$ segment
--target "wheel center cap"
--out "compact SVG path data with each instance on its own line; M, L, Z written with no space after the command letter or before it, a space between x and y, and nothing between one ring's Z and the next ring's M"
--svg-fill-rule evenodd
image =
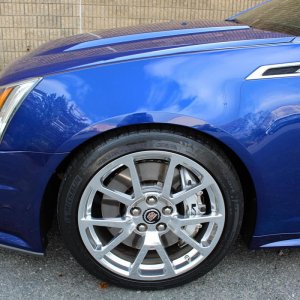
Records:
M160 212L156 209L149 209L144 212L143 217L144 221L149 224L154 224L160 221L161 216Z

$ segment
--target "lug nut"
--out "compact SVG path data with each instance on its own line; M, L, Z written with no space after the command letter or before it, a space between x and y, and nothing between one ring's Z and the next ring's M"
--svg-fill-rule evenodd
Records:
M137 226L137 230L141 232L143 232L147 231L147 225L145 224L140 224Z
M200 214L201 213L203 213L203 215L206 211L206 205L203 205L199 207Z
M147 204L150 205L155 205L157 202L157 198L153 196L149 196L146 200Z
M167 215L171 215L173 211L173 208L169 206L165 206L167 207L164 207L162 211L163 213L163 214Z
M162 231L166 230L166 226L167 228L166 224L162 223L161 223L157 225L156 228L158 231Z
M139 216L141 213L141 209L139 207L136 207L132 208L130 212L132 216Z

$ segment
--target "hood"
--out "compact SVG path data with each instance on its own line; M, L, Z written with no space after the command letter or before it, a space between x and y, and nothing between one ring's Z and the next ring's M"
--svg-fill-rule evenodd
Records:
M150 56L159 53L160 50L177 49L195 45L210 45L209 49L217 48L220 49L220 43L239 42L239 46L243 46L243 40L247 46L251 40L251 44L277 43L287 42L291 41L294 37L284 34L273 32L254 29L247 26L241 26L232 22L220 22L198 21L196 22L172 22L131 27L118 29L104 30L97 32L81 34L47 43L37 49L29 54L16 61L5 70L0 79L0 85L2 85L32 77L47 75L93 64L109 62L109 61L124 57L129 58L134 55L146 53Z

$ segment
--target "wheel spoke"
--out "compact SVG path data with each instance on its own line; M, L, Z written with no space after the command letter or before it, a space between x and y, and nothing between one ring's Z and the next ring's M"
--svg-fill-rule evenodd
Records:
M95 254L98 259L102 259L105 255L116 247L121 243L127 238L129 237L132 232L134 228L134 226L128 226L129 228L123 230L120 234L115 237L106 245L99 250L95 250Z
M163 245L161 244L157 246L155 248L157 252L165 266L165 270L164 271L165 275L171 276L176 274L175 273L174 267Z
M131 157L129 161L126 164L129 169L132 183L134 193L135 197L135 201L136 200L140 198L144 196L143 195L140 182L139 174L138 174L134 159Z
M176 159L172 156L170 161L169 164L168 169L166 174L162 191L162 196L167 199L169 199L171 194L171 190L174 176L175 169L176 167L179 163L177 159Z
M204 179L203 182L187 190L182 191L175 194L175 196L170 198L170 199L174 205L176 205L190 197L201 191L205 189L214 183L212 180L208 179Z
M120 192L119 191L111 190L107 188L101 184L99 183L98 187L97 188L98 191L113 199L122 203L127 206L131 205L133 201L133 200L130 196Z
M149 248L148 246L144 244L141 249L140 249L138 254L136 258L132 264L129 272L131 276L140 276L138 270L139 272L139 268L147 254L149 250Z
M209 215L200 215L187 217L177 216L173 217L171 222L173 222L177 226L180 228L184 227L184 226L200 224L213 222L218 224L220 222L223 220L223 215L221 214L217 214L213 213Z
M130 275L133 275L138 277L142 276L139 273L140 265L141 265L149 250L156 250L157 253L161 259L165 267L164 270L164 275L167 276L171 276L175 274L174 268L172 263L164 247L161 242L160 238L157 232L147 232L145 236L143 245L138 254L135 260L132 264L130 270Z
M90 215L92 210L93 201L95 197L95 195L97 192L97 190L92 188L91 186L89 189L85 190L84 195L83 193L83 197L87 200L86 210L86 214Z
M94 226L107 227L120 228L124 228L130 224L131 219L129 218L102 218L104 219L93 218L90 216L86 216L88 217L85 217L80 220L82 225L83 225L86 227Z
M185 231L186 230L177 227L169 226L175 235L176 235L187 244L189 245L199 252L201 255L206 256L209 254L209 248L204 247L198 242L193 238L188 235Z

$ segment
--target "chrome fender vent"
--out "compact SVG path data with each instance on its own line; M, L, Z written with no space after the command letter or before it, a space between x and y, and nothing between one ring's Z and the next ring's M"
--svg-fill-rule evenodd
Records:
M300 77L300 62L296 62L294 63L278 64L274 65L270 65L262 66L260 67L247 77L246 80L255 80L262 79L275 78L296 77Z

